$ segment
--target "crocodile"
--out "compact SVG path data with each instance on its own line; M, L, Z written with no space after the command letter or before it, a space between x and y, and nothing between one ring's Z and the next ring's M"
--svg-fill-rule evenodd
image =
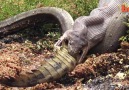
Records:
M105 42L101 42L101 47L97 48L98 52L100 51L104 51L104 53L107 49L108 46L109 48L111 44L115 44L117 42L112 41L113 38L117 41L120 36L125 32L125 25L121 23L126 20L124 18L123 20L123 15L120 11L119 13L117 8L120 3L121 2L117 2L117 3L113 0L111 1L115 3L112 3L108 5L110 6L101 7L101 6L95 9L91 12L90 16L84 16L77 18L74 23L72 18L68 12L62 9L53 7L45 7L32 10L25 12L8 19L1 22L0 23L0 35L3 36L7 35L32 25L38 22L42 22L46 21L51 22L55 22L55 21L59 23L62 30L63 35L60 39L55 45L56 46L60 46L60 45L64 40L66 37L69 41L71 37L77 40L74 41L80 41L79 43L77 42L73 42L75 43L71 45L72 41L67 44L65 40L65 42L68 46L68 48L66 49L59 50L53 59L52 58L49 60L45 62L48 62L30 73L22 73L17 76L18 77L12 78L6 78L0 81L0 83L10 86L24 87L33 86L39 83L48 82L52 80L54 80L60 77L66 73L67 72L73 70L74 67L79 63L83 61L85 56L86 56L87 52L101 41L103 40ZM76 52L80 51L84 46L84 48L83 53L79 53L79 60L76 56ZM73 47L75 46L75 50L73 50L75 54L73 56L70 52L70 50L72 51L71 47ZM118 28L120 35L116 37L117 33L116 34ZM110 39L107 39L111 35L108 33L113 33ZM109 29L114 28L115 32ZM120 26L115 26L118 22ZM104 45L104 49L102 49L103 44ZM119 44L118 43L115 45L117 46ZM121 17L122 18L117 18L117 17ZM96 33L93 31L96 30ZM112 7L114 5L116 7ZM115 21L115 23L113 22L111 21ZM112 9L112 8L113 8L113 12ZM80 45L78 46L75 45Z
M66 46L61 47L63 48L57 49L56 48L55 56L54 58L46 59L45 60L46 64L45 62L43 65L36 69L31 70L31 72L22 72L14 78L12 77L2 79L0 83L10 86L25 87L33 86L37 84L39 84L45 82L49 82L57 79L61 77L66 73L74 69L77 64L77 60L72 56L69 54Z

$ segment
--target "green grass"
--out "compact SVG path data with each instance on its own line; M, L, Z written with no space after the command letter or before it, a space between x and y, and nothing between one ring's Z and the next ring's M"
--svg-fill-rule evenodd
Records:
M0 20L3 20L10 17L20 13L26 11L36 8L49 6L58 7L62 8L66 10L71 14L74 19L82 15L88 15L91 10L97 6L98 0L0 0Z
M123 36L118 40L123 41L129 42L129 18L127 18L127 22L124 22L124 23L128 28L126 29L128 29L126 33L127 34Z

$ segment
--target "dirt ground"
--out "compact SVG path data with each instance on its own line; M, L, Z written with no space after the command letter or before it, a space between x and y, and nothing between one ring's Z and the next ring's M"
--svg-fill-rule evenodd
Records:
M48 83L37 84L36 86L30 87L25 87L27 88L22 87L18 88L19 87L11 87L1 84L0 85L0 90L99 90L129 90L129 43L125 42L121 43L121 49L117 49L119 50L117 52L101 54L102 55L96 54L88 55L86 60L84 63L77 65L73 71L69 72L64 76L58 80ZM21 72L25 72L30 71L36 68L41 66L42 63L44 63L44 59L48 57L53 56L53 52L52 50L44 49L43 50L37 49L35 44L28 42L22 42L12 41L8 43L6 43L2 41L0 41L0 80L4 79L5 78L15 77L17 75Z

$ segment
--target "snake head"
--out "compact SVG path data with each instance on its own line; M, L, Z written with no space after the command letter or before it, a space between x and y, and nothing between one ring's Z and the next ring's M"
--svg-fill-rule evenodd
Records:
M75 19L75 22L73 26L73 29L70 33L69 31L68 38L68 50L70 53L71 54L78 54L86 45L87 47L87 34L88 30L86 26L87 25L84 25L81 21L77 19L76 21Z
M73 39L69 40L68 45L68 50L70 54L71 55L77 59L78 61L78 63L82 63L84 60L89 49L88 44L88 42L84 40L81 41L81 38L75 38L77 39Z
M87 46L88 43L87 38L87 27L83 24L81 24L81 23L77 21L74 23L73 30L67 30L55 44L55 48L57 46L61 46L63 41L64 43L65 41L65 45L66 44L68 48L68 52L73 56L77 56L80 52L81 54L82 49Z
M79 35L81 34L77 32L79 31L68 30L70 31L66 31L63 35L63 37L62 35L56 43L55 42L54 48L61 47L63 42L68 48L69 53L71 54L75 54L79 53L79 52L87 43L87 41L85 37L81 35Z
M80 36L81 35L77 36L79 35L70 35L70 37L68 41L67 40L68 50L70 54L75 54L75 55L80 53L84 46L85 47L87 44L86 39L85 38Z

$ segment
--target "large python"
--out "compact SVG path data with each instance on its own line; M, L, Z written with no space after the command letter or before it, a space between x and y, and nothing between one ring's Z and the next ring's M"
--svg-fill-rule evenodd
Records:
M93 10L90 15L89 17L83 16L85 17L80 17L76 19L74 25L73 24L73 20L71 16L64 10L57 8L52 7L40 8L29 11L15 16L4 21L0 22L0 34L3 36L11 33L21 29L38 22L44 22L44 20L51 21L58 21L58 22L61 26L63 32L64 32L69 29L68 33L69 32L75 28L76 30L71 32L74 34L71 34L74 39L78 41L81 38L81 45L87 47L82 55L81 60L86 55L88 50L90 50L93 46L97 45L100 41L105 40L99 46L102 48L96 48L95 52L96 51L107 51L107 47L108 49L112 48L112 49L108 51L112 51L116 49L116 47L111 47L112 44L118 45L117 41L120 36L122 36L126 29L125 30L125 26L122 22L126 19L123 19L123 14L119 12L117 12L118 10L117 8L120 3L121 2L114 2L108 7L101 7ZM0 82L2 83L11 86L16 86L23 87L37 85L35 84L51 81L49 80L54 80L60 77L66 73L66 72L70 71L75 67L78 62L82 62L77 59L76 59L68 53L67 49L64 48L55 55L54 59L52 59L48 60L46 64L42 65L41 67L36 70L32 70L32 73L22 73L18 76L15 78L5 79ZM78 43L70 44L70 42L68 42L68 50L73 50L69 47L73 47L75 46L80 44ZM64 36L68 36L70 34L64 33L63 38L64 40ZM114 22L119 25L119 26L114 25ZM82 34L80 38L76 38L80 36L77 36ZM85 24L90 27L88 27L88 28L83 24ZM112 38L116 39L113 41L109 39L114 39ZM74 54L75 52L80 50L75 50ZM110 36L111 32L113 34ZM102 49L103 45L105 47ZM119 1L121 0L117 0L115 1ZM77 47L73 48L76 49L76 48ZM101 13L98 12L103 12ZM94 15L99 15L97 16ZM78 30L81 29L80 31ZM62 43L63 39L61 42Z
M124 3L129 3L129 0L108 0L106 3L106 0L100 0L99 7L91 11L90 15L88 16L82 16L76 19L75 21L72 29L65 32L58 42L54 45L57 46L58 46L62 43L61 42L66 40L68 43L69 52L72 54L79 54L82 49L82 54L83 54L80 59L79 62L82 62L84 59L89 50L99 43L99 42L103 40L104 36L105 38L104 42L105 41L106 42L100 43L104 45L98 45L100 50L96 50L99 51L101 53L105 52L114 51L117 47L116 43L118 43L118 38L124 33L120 33L123 31L120 31L121 29L124 30L125 26L123 26L122 22L123 24L124 20L124 13L121 12L121 5ZM103 2L104 2L108 5L103 5L102 1ZM114 26L115 24L114 23L119 26ZM103 46L103 50L102 48Z

